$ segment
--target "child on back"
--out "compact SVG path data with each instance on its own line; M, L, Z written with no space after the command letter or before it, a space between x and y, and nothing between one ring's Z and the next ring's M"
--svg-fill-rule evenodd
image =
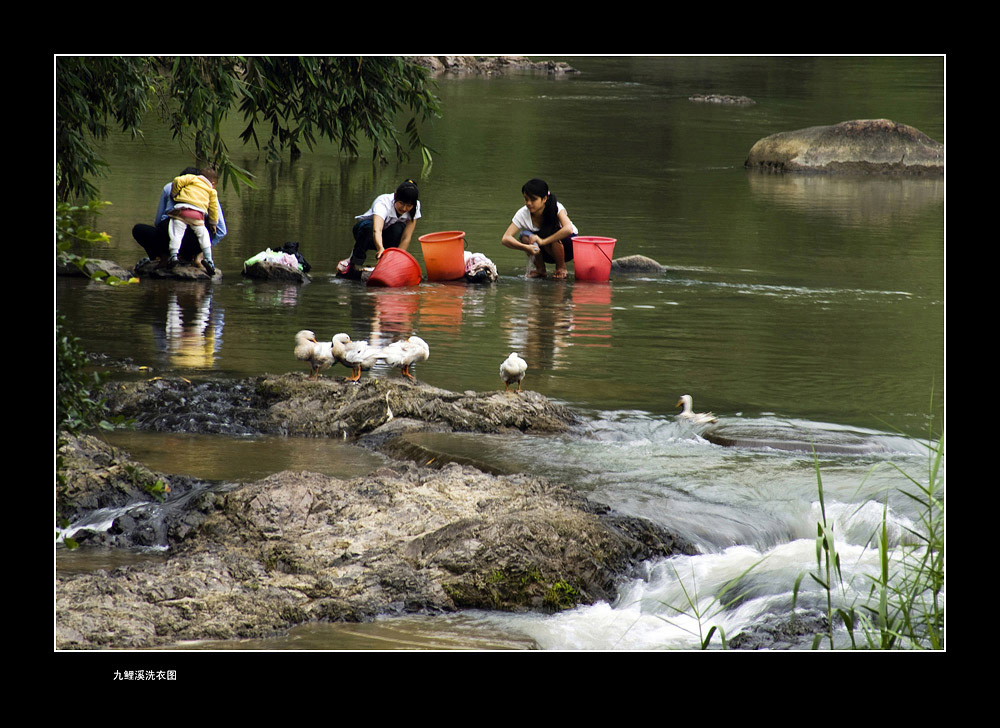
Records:
M217 174L213 169L203 169L199 175L187 174L176 177L172 182L171 195L175 202L174 208L167 214L170 218L168 230L170 240L168 265L172 267L178 263L178 254L185 231L190 226L198 239L203 255L202 265L211 277L215 272L209 227L214 229L219 219L219 204L216 190Z

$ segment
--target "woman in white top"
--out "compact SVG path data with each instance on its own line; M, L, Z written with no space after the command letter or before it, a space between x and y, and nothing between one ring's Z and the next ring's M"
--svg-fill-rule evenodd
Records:
M348 263L343 271L338 268L338 274L349 278L360 279L368 250L375 250L379 259L387 248L397 247L406 251L411 240L417 219L421 216L418 188L412 180L406 180L392 193L383 194L377 197L367 212L356 217L357 221L352 230L355 241L355 245Z
M544 278L546 274L546 262L555 264L554 279L567 279L566 263L573 259L572 239L578 232L569 217L565 208L550 191L545 181L535 178L527 182L521 189L526 204L514 216L501 241L505 247L526 251L535 268L527 273L528 278Z

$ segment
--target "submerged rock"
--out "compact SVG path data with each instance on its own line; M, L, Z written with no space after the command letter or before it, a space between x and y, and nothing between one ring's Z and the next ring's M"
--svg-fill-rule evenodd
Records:
M766 171L841 173L858 174L941 175L944 170L944 146L913 127L884 119L848 121L829 126L818 126L794 131L777 133L760 140L753 145L744 164L746 168Z
M349 482L316 473L285 471L261 480L220 491L197 489L180 498L187 518L178 517L168 531L167 558L123 566L109 572L56 574L56 647L62 649L155 647L186 640L264 637L311 621L359 621L382 614L431 613L466 608L509 610L557 610L615 597L616 585L644 559L694 552L693 547L672 533L640 519L617 515L584 499L564 485L528 476L495 476L454 464L437 471L404 463ZM163 508L176 505L172 493Z

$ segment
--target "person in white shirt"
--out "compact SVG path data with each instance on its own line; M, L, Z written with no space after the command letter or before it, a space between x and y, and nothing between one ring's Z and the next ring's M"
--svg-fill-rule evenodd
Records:
M377 197L368 211L356 217L358 221L354 226L352 232L356 242L349 260L338 265L338 275L354 279L360 279L368 250L375 250L377 259L381 257L386 248L397 247L405 251L409 246L417 220L421 217L418 187L412 180L406 180L398 186L395 192L381 195Z
M512 249L525 251L535 268L527 273L528 278L544 278L546 274L546 262L555 264L554 279L566 279L568 274L566 264L573 259L572 238L579 232L570 219L565 208L550 191L547 183L543 180L534 178L521 187L525 205L516 212L501 240L503 245Z

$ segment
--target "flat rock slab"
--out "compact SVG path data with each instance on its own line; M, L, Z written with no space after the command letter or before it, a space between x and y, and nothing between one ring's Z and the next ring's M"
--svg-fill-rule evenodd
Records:
M819 126L774 134L760 140L751 148L745 163L745 168L765 171L834 173L847 174L926 175L942 175L944 171L944 146L913 127L884 119L848 121L828 126Z
M203 281L220 281L223 276L222 271L217 268L214 276L210 276L201 265L182 260L172 268L162 264L158 261L151 261L147 260L136 265L132 273L137 277L143 278L190 281L194 280Z

